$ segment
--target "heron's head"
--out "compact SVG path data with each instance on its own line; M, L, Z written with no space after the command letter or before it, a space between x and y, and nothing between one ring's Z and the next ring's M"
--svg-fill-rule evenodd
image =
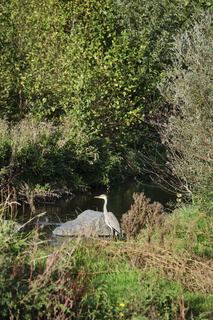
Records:
M103 194L99 196L95 196L94 198L99 198L100 199L107 200L107 198L105 194Z

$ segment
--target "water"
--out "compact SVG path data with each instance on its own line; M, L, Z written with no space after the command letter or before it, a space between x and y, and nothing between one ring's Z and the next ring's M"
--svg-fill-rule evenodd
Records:
M109 190L103 189L97 189L84 194L78 194L73 197L69 196L63 197L50 204L36 204L36 215L46 211L46 214L39 219L39 224L45 224L45 232L49 235L56 226L69 220L75 219L81 212L87 209L103 211L103 200L94 198L94 196L104 193L108 195L108 202L107 209L115 214L119 221L121 219L122 215L128 211L133 203L133 192L144 192L147 197L151 199L151 201L158 201L165 205L170 201L174 201L174 196L153 185L144 185L133 180L124 183L111 186ZM25 219L29 219L29 212L26 217L25 213Z

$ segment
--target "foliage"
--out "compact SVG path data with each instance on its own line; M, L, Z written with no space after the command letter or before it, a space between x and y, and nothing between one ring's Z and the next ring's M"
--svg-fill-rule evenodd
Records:
M71 117L67 116L61 124L56 126L53 122L43 122L28 118L26 118L10 128L4 120L0 121L2 138L1 142L2 148L0 160L1 158L4 165L1 170L1 177L2 183L6 180L11 182L14 178L17 185L17 179L27 182L33 189L38 183L42 186L49 183L51 187L58 186L66 186L74 188L81 188L85 187L89 184L108 183L111 169L120 162L119 156L114 154L109 141L103 138L94 138L85 126L80 126L77 122L73 123Z
M139 87L137 93L141 95L142 94L146 106L149 105L149 111L152 112L154 106L158 105L159 101L159 93L156 85L163 77L165 65L166 66L170 65L173 52L172 51L172 45L174 36L178 35L181 30L186 30L191 24L192 16L199 8L206 9L212 6L211 2L203 0L199 1L193 0L188 1L166 0L157 1L157 0L148 1L134 0L130 2L125 0L118 1L120 9L120 13L123 22L132 38L139 39L140 43L144 50L143 55L139 56L142 62L139 67L141 71L141 87Z
M211 259L213 255L212 244L212 237L211 233L213 228L213 219L203 212L203 208L196 206L192 207L190 206L186 206L182 208L175 210L171 219L172 220L168 219L166 225L168 226L170 222L173 227L175 224L175 230L172 231L173 235L177 240L177 246L178 250L189 250L195 254L201 256L205 256ZM187 247L185 246L187 242Z
M178 34L182 27L185 31L191 24L192 15L199 8L205 9L211 5L208 0L174 1L163 0L159 1L141 1L135 0L130 3L125 1L103 0L70 1L56 0L29 1L11 0L2 2L0 20L0 96L1 116L10 122L2 124L4 133L8 130L4 125L9 126L10 136L4 135L0 147L1 177L10 181L21 172L21 178L28 183L43 185L48 182L66 184L70 180L72 185L84 186L87 184L108 183L114 179L123 177L129 173L131 168L134 173L140 171L135 160L135 156L137 148L155 150L156 138L152 139L153 126L148 126L145 120L146 115L153 112L153 107L159 104L160 95L156 85L164 77L164 66L171 64L173 36ZM20 128L25 127L29 137L26 124L29 118L35 123L30 130L38 130L43 137L38 138L35 148ZM19 146L20 133L26 139L26 145ZM48 132L42 134L40 124ZM65 132L70 138L69 142L64 136ZM18 125L20 126L19 133L16 140ZM63 139L67 142L63 146Z
M127 32L122 26L122 22L118 18L118 10L115 2L109 1L102 1L98 3L93 0L88 0L83 3L79 1L73 1L66 3L59 1L44 1L40 2L27 0L19 5L19 0L13 0L4 4L2 16L2 28L1 39L3 51L1 56L3 68L2 73L2 107L5 115L11 119L23 117L30 113L41 119L48 117L58 117L71 112L73 119L80 119L96 132L116 140L116 134L120 136L127 134L134 123L140 123L143 110L139 111L132 98L135 89L140 83L140 71L137 67L142 53L139 41L132 41Z
M140 233L142 228L148 227L151 232L151 227L155 228L159 226L162 222L164 217L164 209L162 205L158 202L150 203L150 199L146 197L144 193L138 194L134 193L133 195L134 203L131 207L129 211L122 216L122 229L126 235L128 240L136 237Z
M122 229L127 233L127 239L137 240L141 239L149 243L155 243L159 247L163 245L166 250L171 250L174 252L180 253L184 250L188 251L193 254L203 257L211 258L213 253L212 246L212 237L213 221L211 216L207 215L205 210L202 206L188 205L177 207L171 214L167 215L164 208L160 203L156 202L150 204L150 199L145 196L143 192L139 194L133 194L134 202L129 211L122 216Z
M213 254L212 245L212 234L213 222L212 218L205 213L204 212L202 207L189 205L175 210L172 215L167 217L161 227L159 231L152 234L152 238L153 242L157 242L159 246L163 242L167 250L175 251L179 254L183 252L189 252L193 255L200 256L201 258L212 259ZM147 237L146 230L141 236ZM175 240L175 246L173 245Z
M1 171L0 171L2 174L5 170L5 166L7 165L9 159L10 141L8 134L9 127L7 122L5 120L1 120L0 123L0 165Z
M28 240L20 238L20 236L6 239L1 233L1 243L5 245L1 253L1 270L0 289L3 297L0 302L1 308L0 314L2 319L7 319L11 318L20 319L62 319L66 317L66 319L72 319L73 308L76 307L76 303L84 293L86 288L89 283L86 275L85 277L74 272L73 264L74 260L74 253L72 250L66 251L65 245L51 253L49 249L44 247L44 245L31 235ZM61 259L63 259L63 265L61 265Z
M28 234L24 233L4 232L4 224L0 223L0 247L1 251L0 260L1 269L0 284L1 302L0 315L1 319L63 319L115 319L147 319L176 320L211 319L212 313L212 269L211 265L212 251L211 243L212 239L212 218L206 216L200 212L199 208L185 207L168 216L158 227L148 240L146 235L152 226L147 224L146 228L141 229L140 237L136 242L133 238L130 242L119 241L113 242L102 239L67 239L59 246L54 246L39 239L38 229Z
M208 13L200 12L199 18L195 20L193 28L175 38L172 62L173 66L167 71L165 81L160 87L163 94L167 100L172 105L173 109L166 125L160 125L160 129L163 142L168 150L168 157L172 174L177 176L182 179L182 184L187 192L200 193L204 199L209 196L211 200L212 194L213 162L212 125L212 60L213 56L212 37L212 14L210 10Z
M38 3L37 1L19 1L14 0L10 1L6 1L2 4L1 21L1 46L2 50L1 59L1 84L1 94L2 98L1 107L5 115L10 119L19 119L33 112L36 107L38 112L42 112L41 106L47 109L47 103L49 99L52 103L50 107L54 109L58 102L56 87L61 85L57 80L59 75L56 70L60 63L60 52L59 47L63 44L64 38L62 31L65 23L62 8L58 1L42 1Z
M84 318L91 319L192 319L195 317L202 319L210 319L211 315L212 297L211 293L213 284L211 278L212 273L210 253L200 251L195 254L191 244L193 240L187 237L187 232L181 224L177 228L178 218L176 214L171 221L168 216L168 222L160 225L147 243L146 229L141 229L141 241L121 242L110 243L99 239L98 243L94 240L87 241L87 246L82 245L83 252L79 252L79 260L77 260L79 266L86 262L91 278L91 286L81 301L80 306L76 315L76 319ZM176 231L186 235L184 240L185 244L185 250L178 251L179 244L177 236L178 233L172 232L172 228ZM191 219L194 223L191 229L191 234L198 226L199 232L204 232L201 226L200 222L196 225L197 218L195 213L192 209L191 214ZM211 239L212 227L207 221L208 227L205 231L206 238ZM162 242L162 234L164 234L164 238ZM184 219L184 216L179 215ZM208 245L210 249L210 243Z
M28 1L11 0L3 2L1 17L1 29L0 38L2 51L1 58L1 107L5 116L11 119L19 119L31 113L43 120L45 118L58 118L69 112L75 118L80 119L96 132L108 137L118 143L122 137L123 143L138 133L143 119L145 106L150 110L150 104L157 95L156 84L162 76L163 64L171 59L168 54L171 39L171 35L177 33L179 29L191 16L195 7L208 7L208 1L192 1L182 4L165 0L157 1L133 1L129 7L124 1L118 2L110 0L103 1L88 0L84 1L76 0L66 2L57 0Z

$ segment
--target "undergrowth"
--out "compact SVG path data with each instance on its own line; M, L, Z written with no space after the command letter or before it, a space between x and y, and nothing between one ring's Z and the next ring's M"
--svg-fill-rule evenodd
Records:
M118 320L122 319L135 320L186 320L210 320L213 316L213 276L212 259L213 255L212 246L212 218L208 216L197 207L187 207L177 209L169 215L164 214L160 222L155 216L151 224L151 212L148 221L131 241L111 241L103 239L69 239L59 246L55 246L40 240L38 230L33 231L27 235L20 232L14 232L14 224L11 224L11 232L4 232L3 223L0 232L0 296L0 319L5 320L9 319L22 320L35 319L50 320L54 319L99 320ZM140 210L134 210L139 215Z

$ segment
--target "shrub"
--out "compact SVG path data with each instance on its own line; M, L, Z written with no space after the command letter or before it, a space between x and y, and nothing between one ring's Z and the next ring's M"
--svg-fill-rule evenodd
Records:
M210 199L212 195L213 162L212 119L212 96L213 92L212 81L212 62L213 56L212 35L212 10L205 12L198 12L199 17L195 16L193 28L175 38L172 61L173 65L171 69L167 70L165 82L159 86L163 95L172 106L172 112L168 119L168 122L160 126L160 131L163 142L167 149L170 169L172 174L181 180L183 192L196 194L200 193L204 199Z
M135 238L139 234L143 228L148 227L151 237L151 229L158 226L162 223L164 215L164 210L163 205L158 202L150 203L150 199L146 197L144 193L138 194L134 193L133 195L134 203L129 211L122 216L122 229L126 235L128 239Z
M79 121L69 116L65 116L57 125L52 122L35 120L29 117L24 119L10 128L6 121L1 121L0 133L2 138L0 145L0 162L2 165L0 173L2 184L13 183L17 186L27 184L32 192L36 185L42 186L47 185L53 188L61 187L65 186L74 189L82 189L94 184L107 184L113 176L114 168L118 167L122 160L121 155L115 153L109 139L102 137L95 137L87 127Z

